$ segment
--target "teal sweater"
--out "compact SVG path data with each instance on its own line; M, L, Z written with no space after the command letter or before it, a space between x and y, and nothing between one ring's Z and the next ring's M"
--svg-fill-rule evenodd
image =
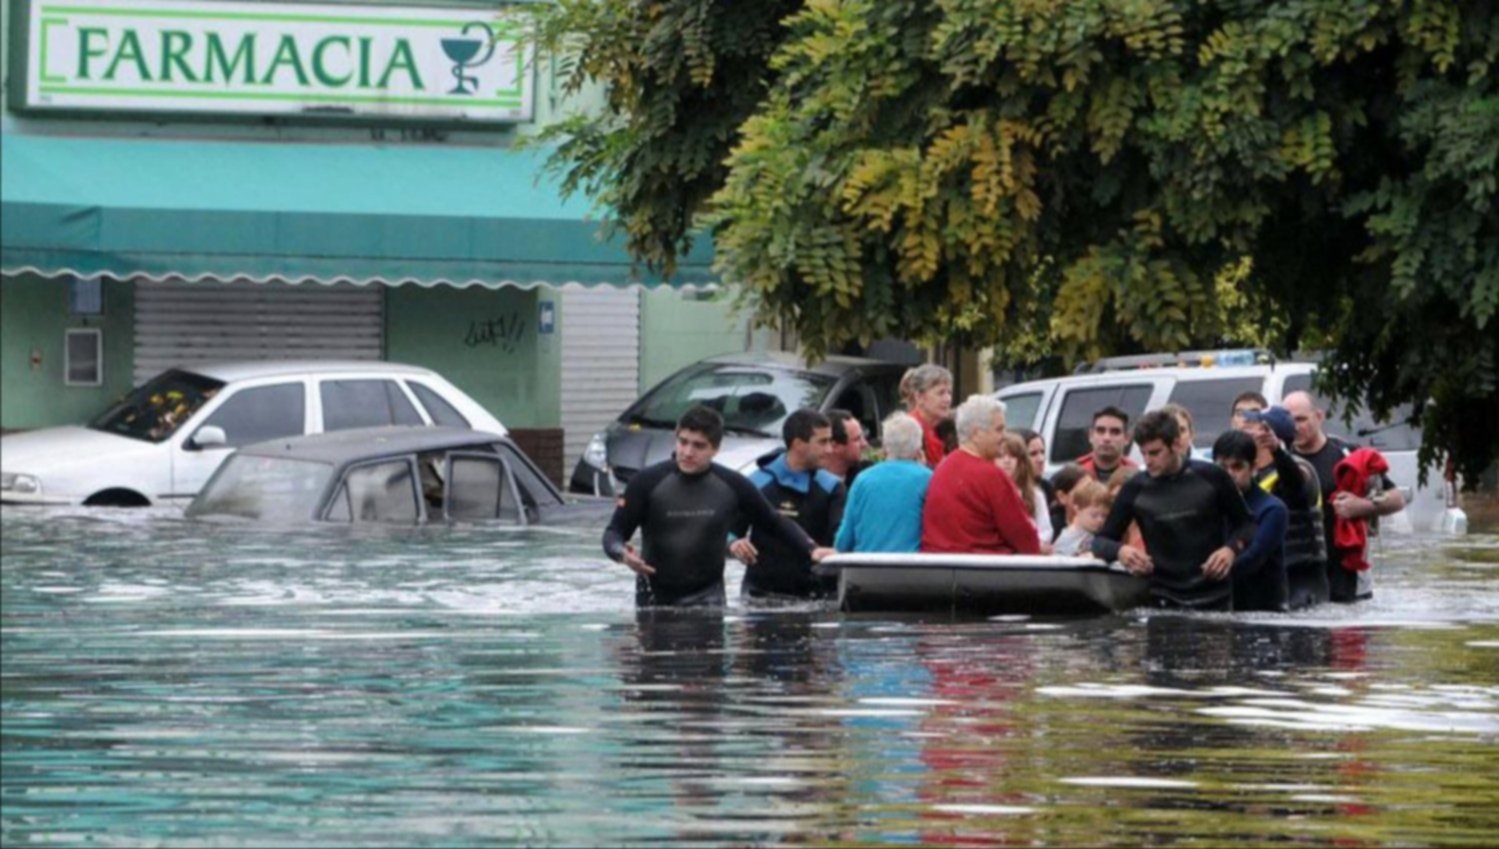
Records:
M932 471L920 463L907 460L893 460L879 463L860 473L850 492L835 542L836 549L841 552L914 552L920 549L922 512Z

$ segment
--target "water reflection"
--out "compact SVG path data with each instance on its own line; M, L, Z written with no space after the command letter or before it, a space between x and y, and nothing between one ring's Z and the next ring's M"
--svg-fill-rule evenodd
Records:
M996 845L1281 842L1303 845L1487 845L1499 828L1499 603L1490 537L1451 546L1389 543L1374 603L1287 615L1183 615L1157 612L1085 619L844 616L820 606L636 613L628 573L598 556L596 528L282 533L198 525L151 511L0 512L3 790L0 843L291 845L734 845L779 843Z

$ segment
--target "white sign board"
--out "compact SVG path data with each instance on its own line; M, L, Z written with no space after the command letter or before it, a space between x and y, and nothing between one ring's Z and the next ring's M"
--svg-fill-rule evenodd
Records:
M29 0L24 106L33 110L340 116L431 121L524 121L532 118L534 93L533 48L523 41L521 21L497 8L408 7L190 0Z

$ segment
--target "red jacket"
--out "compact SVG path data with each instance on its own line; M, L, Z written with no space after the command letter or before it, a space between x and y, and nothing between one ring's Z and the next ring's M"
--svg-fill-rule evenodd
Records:
M929 423L925 417L917 410L912 410L911 414L921 425L923 432L923 462L930 468L935 469L946 456L946 446L943 440L936 432L934 423Z
M1361 498L1368 492L1370 477L1389 471L1389 464L1376 449L1358 448L1334 465L1334 500L1339 492L1347 492ZM1334 551L1333 558L1347 571L1366 571L1371 565L1365 557L1368 534L1368 519L1344 519L1335 513L1333 535Z
M1107 484L1108 481L1101 479L1096 468L1095 455L1091 451L1075 461L1084 468L1093 478ZM1122 455L1117 469L1122 468L1133 469L1137 468L1137 464L1126 455Z

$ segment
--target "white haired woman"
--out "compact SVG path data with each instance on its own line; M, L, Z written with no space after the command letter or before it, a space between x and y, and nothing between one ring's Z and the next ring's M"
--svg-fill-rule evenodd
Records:
M865 552L915 552L920 548L922 514L928 486L933 474L922 462L923 429L914 417L905 413L894 413L881 424L882 445L887 459L859 473L849 494L834 545L838 551Z
M953 377L950 371L942 366L931 364L925 364L908 370L900 382L900 392L908 407L908 411L921 425L923 432L923 462L930 468L934 468L946 457L946 445L936 428L952 416Z

